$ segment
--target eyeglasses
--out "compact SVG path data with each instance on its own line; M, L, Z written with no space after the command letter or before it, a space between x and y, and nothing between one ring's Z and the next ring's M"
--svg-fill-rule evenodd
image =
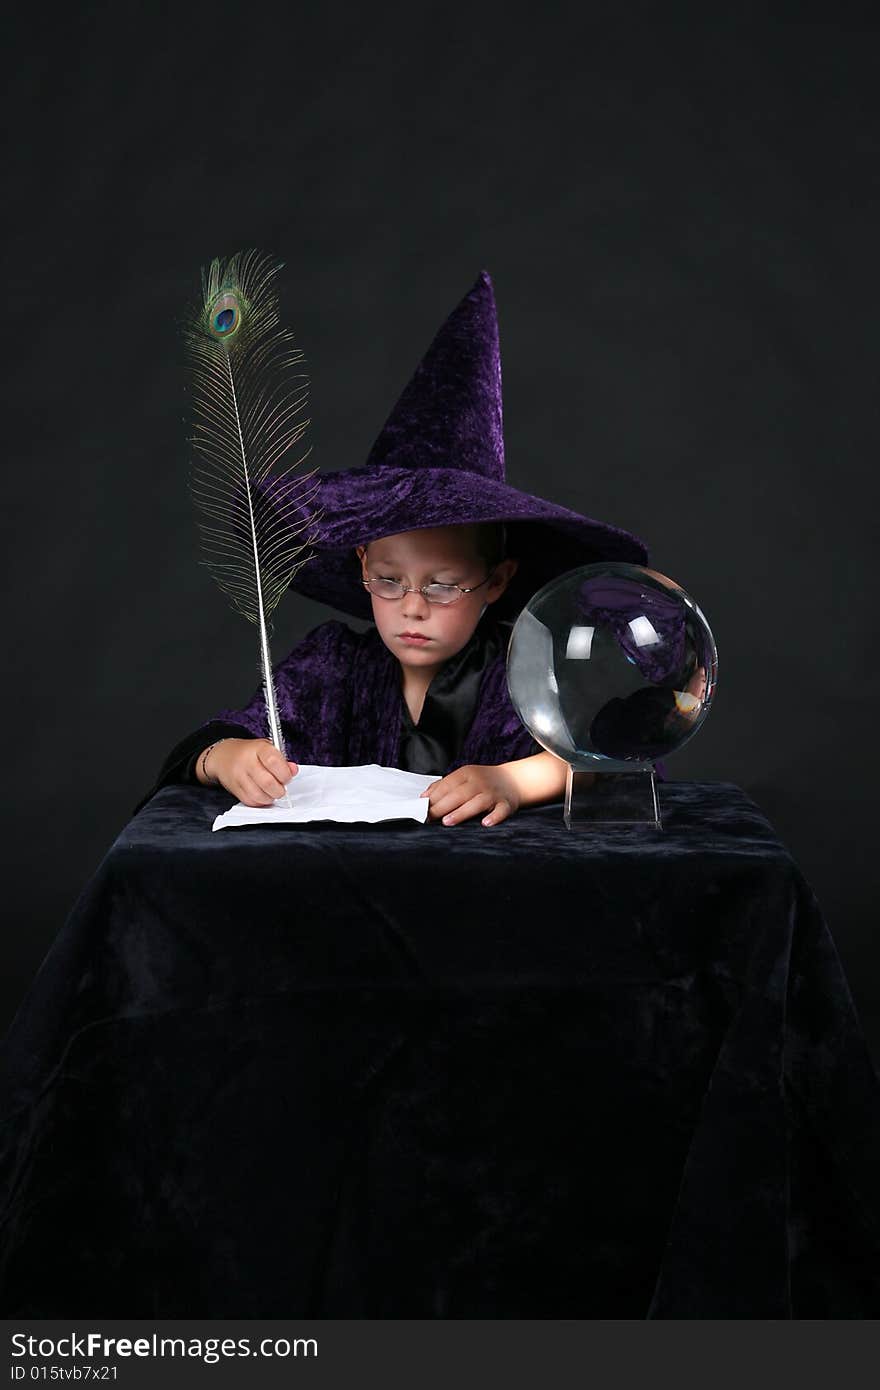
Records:
M418 588L408 587L393 579L380 577L361 580L362 584L372 593L380 597L392 600L402 598L407 592L420 592L430 604L448 605L456 602L465 594L475 591L488 582L494 572L494 567L489 575L478 585L465 588L454 584L432 583Z

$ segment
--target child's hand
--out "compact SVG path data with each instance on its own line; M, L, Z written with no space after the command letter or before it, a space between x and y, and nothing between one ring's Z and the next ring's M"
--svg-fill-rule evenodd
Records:
M244 805L255 807L266 807L283 794L286 785L298 770L297 764L286 760L270 740L264 739L248 739L226 738L210 750L207 757L206 775L210 778L215 778Z
M444 824L452 825L483 812L482 825L492 825L499 823L516 812L520 804L519 793L512 779L503 768L495 765L465 765L433 783L419 795L430 798L428 821L443 820Z

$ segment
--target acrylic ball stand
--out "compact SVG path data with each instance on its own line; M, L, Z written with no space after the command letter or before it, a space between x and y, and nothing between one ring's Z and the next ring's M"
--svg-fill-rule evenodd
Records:
M626 826L660 830L662 826L653 764L643 764L637 770L626 764L614 764L611 771L606 766L600 771L588 771L568 764L564 809L564 822L568 829L591 829L600 826Z

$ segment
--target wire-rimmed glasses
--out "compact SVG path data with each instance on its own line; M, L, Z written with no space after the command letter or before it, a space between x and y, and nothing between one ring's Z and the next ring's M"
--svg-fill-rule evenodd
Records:
M402 598L407 592L420 592L430 604L448 605L458 601L463 595L474 591L487 583L494 572L494 567L480 584L466 588L455 584L446 584L433 582L418 588L404 585L398 581L390 578L380 577L361 578L361 583L372 593L382 598L393 600Z

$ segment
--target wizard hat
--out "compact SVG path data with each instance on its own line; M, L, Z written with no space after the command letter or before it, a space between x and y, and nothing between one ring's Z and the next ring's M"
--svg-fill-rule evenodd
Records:
M603 559L645 564L649 560L646 546L630 533L519 490L505 481L501 375L496 307L490 275L484 270L441 327L376 439L364 467L322 474L310 499L320 516L312 532L312 554L291 580L293 590L363 620L372 617L371 597L364 586L355 547L386 536L421 528L498 521L506 523L508 555L519 560L517 572L493 607L496 618L515 616L538 589L562 572Z

